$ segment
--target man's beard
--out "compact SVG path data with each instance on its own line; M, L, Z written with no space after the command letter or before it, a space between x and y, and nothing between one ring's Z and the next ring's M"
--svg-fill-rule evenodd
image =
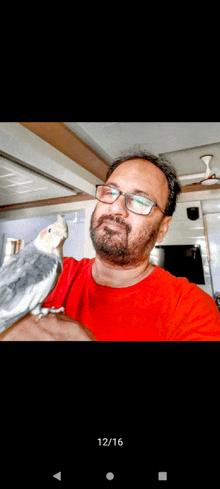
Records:
M95 210L94 210L91 218L90 229L90 236L97 255L104 260L112 264L125 268L133 268L138 266L146 260L155 244L159 230L161 222L154 228L150 227L146 228L146 232L143 228L134 241L129 240L129 235L132 229L130 225L124 222L123 218L110 215L102 215L98 220L95 227ZM124 229L111 228L107 227L110 222L120 224ZM102 226L102 231L98 232L103 223L106 223L106 226Z

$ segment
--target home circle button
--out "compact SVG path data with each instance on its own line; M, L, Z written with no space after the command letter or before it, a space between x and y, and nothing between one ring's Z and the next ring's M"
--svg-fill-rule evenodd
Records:
M106 477L108 480L112 480L114 478L114 474L112 472L108 472L106 475Z

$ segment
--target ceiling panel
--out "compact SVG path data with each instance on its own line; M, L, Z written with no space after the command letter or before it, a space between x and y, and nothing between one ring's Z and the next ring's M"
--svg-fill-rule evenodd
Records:
M52 181L48 178L41 176L36 173L17 164L1 156L0 157L0 206L7 205L47 199L60 197L77 195L77 192Z

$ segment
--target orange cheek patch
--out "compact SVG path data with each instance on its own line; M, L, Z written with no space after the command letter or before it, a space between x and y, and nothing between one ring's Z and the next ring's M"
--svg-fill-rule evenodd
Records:
M42 230L39 236L41 239L47 234L47 228L43 230Z

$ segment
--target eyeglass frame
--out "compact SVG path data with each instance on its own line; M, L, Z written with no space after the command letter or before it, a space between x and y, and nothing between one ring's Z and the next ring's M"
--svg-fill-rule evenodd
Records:
M126 193L121 191L110 185L104 184L97 184L95 185L96 189L96 193L97 195L97 188L100 187L109 187L115 190L118 194L118 195L114 201L111 203L101 201L103 200L98 199L96 195L95 194L95 198L99 201L106 204L111 205L122 195L125 197L125 206L128 211L129 209L129 211L139 215L143 215L148 216L154 207L157 206L161 212L165 215L166 214L156 202L152 201L149 197L144 197L147 199L151 202L152 202L152 206L148 214L144 214L138 213L127 208L127 197L130 196L135 196L139 197L139 195L130 193Z

